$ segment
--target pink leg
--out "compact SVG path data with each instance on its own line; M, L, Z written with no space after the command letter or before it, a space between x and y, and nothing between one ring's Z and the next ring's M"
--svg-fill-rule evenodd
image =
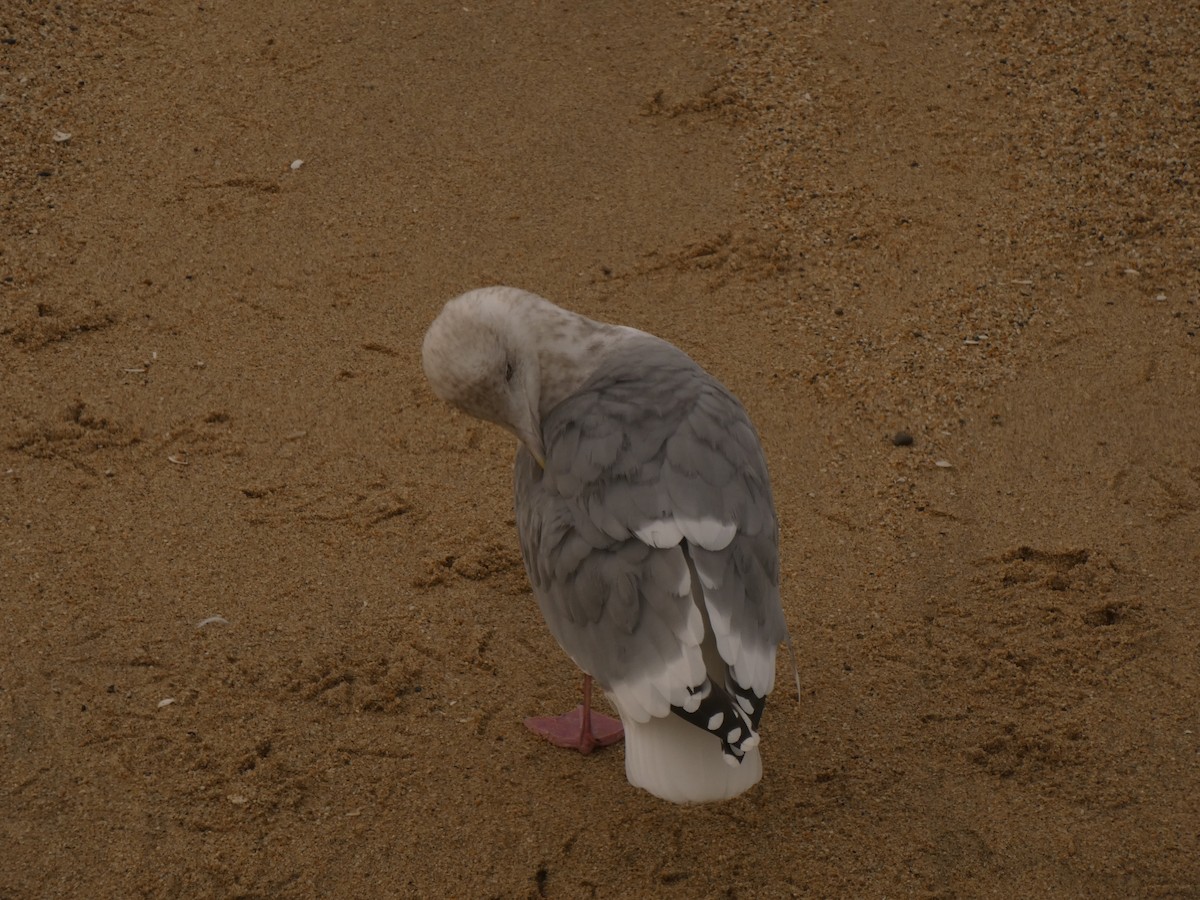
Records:
M523 720L526 727L558 746L577 750L583 754L588 754L596 747L614 744L623 738L623 729L619 721L603 714L591 711L592 677L585 674L583 682L583 704L568 713L555 717L530 717Z

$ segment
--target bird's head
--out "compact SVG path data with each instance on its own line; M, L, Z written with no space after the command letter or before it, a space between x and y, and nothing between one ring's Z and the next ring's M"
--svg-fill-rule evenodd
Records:
M529 328L528 307L540 298L514 288L492 287L473 290L448 302L425 335L422 351L423 369L436 395L473 416L504 426L524 444L541 466L546 458L540 424L541 379L535 329Z

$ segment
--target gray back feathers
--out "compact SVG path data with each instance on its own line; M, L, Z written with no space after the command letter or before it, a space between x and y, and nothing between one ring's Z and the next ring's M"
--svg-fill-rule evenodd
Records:
M525 562L537 599L552 633L577 664L607 687L669 667L681 654L695 624L687 555L696 566L721 653L736 682L765 696L774 675L752 660L770 656L787 633L779 604L778 528L761 446L742 406L726 389L678 349L649 335L635 333L607 353L585 384L546 414L541 425L546 455L544 471L522 447L515 472L517 520ZM735 637L722 640L721 628Z

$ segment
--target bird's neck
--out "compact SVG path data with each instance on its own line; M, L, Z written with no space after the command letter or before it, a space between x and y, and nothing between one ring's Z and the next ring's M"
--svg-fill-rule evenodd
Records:
M562 310L558 310L564 317L555 320L540 337L537 343L540 380L539 414L543 418L563 400L578 391L599 367L610 350L621 343L641 333L629 328L605 324Z

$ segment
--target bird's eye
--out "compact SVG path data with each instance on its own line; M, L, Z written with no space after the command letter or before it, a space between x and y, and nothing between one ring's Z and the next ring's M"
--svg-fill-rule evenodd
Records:
M512 380L514 373L514 369L512 363L508 362L506 365L505 378L506 382L510 382Z

